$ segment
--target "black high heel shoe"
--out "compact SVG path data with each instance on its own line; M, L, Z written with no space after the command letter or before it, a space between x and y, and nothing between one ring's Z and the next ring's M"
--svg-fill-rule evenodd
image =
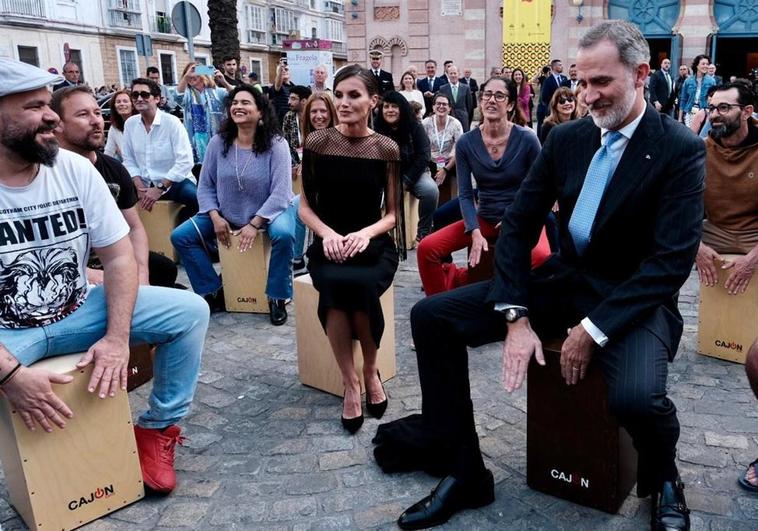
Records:
M351 434L356 433L361 427L364 422L364 416L362 411L358 417L350 418L346 418L343 416L341 416L341 422L344 428ZM344 400L344 389L343 391L343 402Z
M384 388L379 371L377 371L377 376L380 382L380 384L385 395L385 399L378 403L371 403L368 391L366 393L366 408L370 415L375 418L380 419L386 411L388 404L388 400L386 391Z

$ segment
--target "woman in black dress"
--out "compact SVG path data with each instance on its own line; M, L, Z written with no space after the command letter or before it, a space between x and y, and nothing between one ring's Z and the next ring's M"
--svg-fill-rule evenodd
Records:
M308 250L308 269L319 295L318 315L327 335L342 375L345 389L342 418L343 426L353 434L363 423L360 382L353 363L352 340L358 338L364 355L363 375L366 388L366 408L373 417L381 418L388 404L377 369L376 359L384 324L379 297L392 284L402 246L391 237L390 231L400 240L403 232L398 229L399 179L399 149L394 141L371 130L368 126L369 115L378 102L378 85L369 71L355 64L341 69L334 79L334 98L340 123L335 127L312 132L307 136L303 159L303 195L300 205L300 218L314 233L314 241Z

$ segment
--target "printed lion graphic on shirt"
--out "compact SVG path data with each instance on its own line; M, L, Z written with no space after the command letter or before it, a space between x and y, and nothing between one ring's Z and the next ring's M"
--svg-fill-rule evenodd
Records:
M79 285L80 276L76 252L70 248L53 248L31 250L17 254L10 263L0 262L0 326L15 328L42 326L59 320L74 311L83 298L86 285Z

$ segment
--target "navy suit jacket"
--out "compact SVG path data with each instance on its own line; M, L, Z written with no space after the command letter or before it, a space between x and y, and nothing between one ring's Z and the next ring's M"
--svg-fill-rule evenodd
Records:
M560 75L560 83L556 82L555 77L551 74L547 76L547 77L543 83L541 90L541 95L540 102L548 107L551 99L554 93L567 79L564 75Z
M382 95L387 92L395 90L395 87L392 75L391 73L380 69L380 74L378 77L374 74L372 69L371 72L376 78L379 85L380 95Z
M662 340L673 358L682 332L682 320L677 307L677 293L690 274L698 248L702 229L705 151L703 142L683 125L647 105L644 115L628 144L601 200L588 246L581 257L577 253L568 225L593 156L600 146L600 130L589 117L555 126L505 215L496 249L495 271L487 301L529 306L531 284L563 278L571 291L571 299L580 315L586 316L612 341L639 326L645 326ZM560 212L559 237L560 249L541 266L530 272L531 249L536 245L547 215L557 199ZM655 324L654 330L647 326L652 320Z
M661 112L666 113L670 111L673 104L674 85L675 80L669 71L669 75L672 85L672 90L669 92L668 84L662 70L658 69L650 78L649 88L650 94L650 102L653 103L657 102L661 104L662 107Z
M453 102L452 89L451 84L446 84L439 89L439 92L447 96L452 108L452 115L460 121L463 127L464 132L468 131L470 122L469 117L473 112L473 100L469 86L459 81L458 88L457 99Z
M427 76L417 79L417 89L422 92L422 94L428 91L434 94L440 89L443 84L443 79L439 77L435 77L431 87ZM426 114L430 114L432 111L432 103L433 97L424 97L426 109Z

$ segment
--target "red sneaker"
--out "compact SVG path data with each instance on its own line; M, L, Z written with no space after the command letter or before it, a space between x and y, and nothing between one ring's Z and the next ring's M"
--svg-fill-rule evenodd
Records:
M180 436L181 430L177 425L171 425L164 430L143 428L135 425L134 430L142 474L145 485L155 491L162 493L170 493L176 486L176 476L174 468L175 447L177 443L181 445L185 439Z

